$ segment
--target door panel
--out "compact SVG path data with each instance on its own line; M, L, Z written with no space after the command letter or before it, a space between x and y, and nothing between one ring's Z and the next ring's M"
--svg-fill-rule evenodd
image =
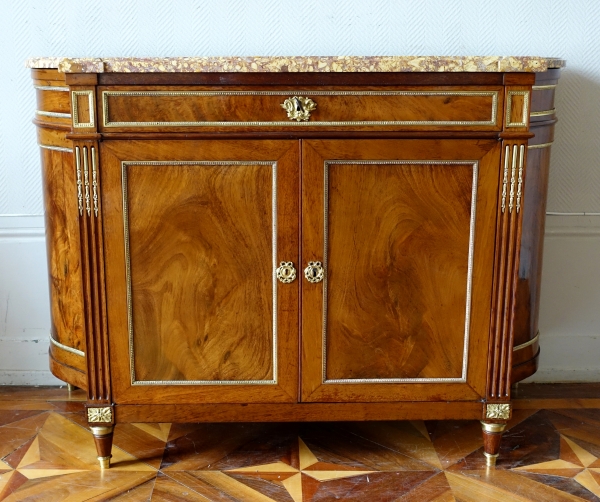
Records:
M462 399L479 399L483 394L487 353L495 204L499 150L494 142L458 141L363 141L307 141L303 143L303 261L324 261L325 279L321 284L303 283L303 359L302 396L305 401L356 401Z
M247 142L243 141L151 142L142 146L114 141L104 143L101 151L104 183L103 205L112 207L105 222L108 261L107 274L111 295L108 311L112 366L117 381L114 391L117 402L292 402L297 400L297 334L298 283L279 284L274 276L278 261L298 261L298 150L297 141Z

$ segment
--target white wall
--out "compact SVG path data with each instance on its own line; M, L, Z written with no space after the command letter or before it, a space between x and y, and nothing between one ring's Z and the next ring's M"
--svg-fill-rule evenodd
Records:
M4 72L0 86L0 383L33 383L56 382L48 373L46 356L49 319L43 240L42 198L35 130L31 123L35 107L29 72L22 65L27 56L94 56L259 55L336 55L453 54L547 55L566 58L569 62L557 91L556 106L559 118L553 150L548 211L568 214L549 217L543 277L541 316L542 352L538 381L593 380L600 376L600 323L600 268L597 263L600 256L600 71L600 1L528 0L492 2L488 0L377 0L295 1L287 0L202 0L106 1L76 0L3 0L0 4L0 48ZM584 218L579 213L597 213Z

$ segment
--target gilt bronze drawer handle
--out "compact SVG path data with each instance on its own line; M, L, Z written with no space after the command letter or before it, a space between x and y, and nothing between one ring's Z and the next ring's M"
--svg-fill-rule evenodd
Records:
M283 283L290 283L294 281L296 277L296 270L292 262L281 262L279 267L276 270L276 274L279 281Z
M321 262L317 261L318 262L309 262L307 267L304 269L304 273L305 277L309 282L313 283L317 283L322 281L324 277L324 270L322 266Z
M285 100L280 106L287 111L287 115L291 120L302 121L308 121L310 118L310 112L314 110L317 106L315 102L308 97L295 96Z

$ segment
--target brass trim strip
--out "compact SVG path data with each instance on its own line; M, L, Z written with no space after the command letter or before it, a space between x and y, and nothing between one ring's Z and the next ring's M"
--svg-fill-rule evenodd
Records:
M65 118L69 119L71 118L71 114L70 113L52 112L48 111L36 110L35 114L42 116L44 116L56 118Z
M540 116L551 115L556 113L556 109L554 107L553 109L538 111L534 111L530 113L530 116L533 117L535 116L536 117Z
M84 90L80 91L71 91L71 101L73 124L73 128L91 128L95 127L94 106L94 92L91 90ZM85 96L89 96L88 97L89 114L90 118L89 122L79 122L77 95Z
M527 127L527 122L529 114L529 91L508 91L507 95L506 114L506 127ZM524 96L524 102L522 116L522 120L519 122L512 122L511 117L511 112L512 100L513 96Z
M179 127L252 126L264 127L277 126L391 126L395 125L404 126L425 126L429 125L448 126L473 126L496 125L498 113L498 91L308 91L302 91L102 91L103 127ZM223 121L203 122L199 121L177 122L109 122L109 110L108 97L113 96L202 96L200 97L245 95L252 96L266 95L281 96L291 95L330 95L341 96L416 95L467 96L490 96L492 100L491 120L477 121L338 121L332 122L316 121L306 122L278 121L268 122L250 121L246 122L236 121Z
M69 148L42 144L38 142L38 146L41 148L49 150L62 152L71 153L73 152L73 150Z
M511 168L511 182L509 198L509 213L511 213L513 208L515 193L515 188L516 178L515 178L517 166L517 145L513 145L513 150Z
M523 349L535 343L539 340L540 332L538 331L535 337L530 340L529 341L519 345L513 347L513 352Z
M528 146L528 149L540 149L549 147L553 144L553 140L552 142L544 143L543 144L531 145Z
M47 91L54 91L67 92L70 90L69 87L50 86L46 86L34 85L34 89L38 90Z
M525 151L524 145L520 145L519 159L518 178L517 196L516 205L516 210L519 214L521 206L522 190L523 182L524 158L524 149Z
M95 147L91 147L92 172L92 180L93 198L94 214L97 218L98 214L98 192L97 177L96 154Z
M532 86L532 90L542 90L553 89L557 87L557 84L550 84L546 85L534 85Z
M51 343L52 344L66 351L77 355L83 357L85 357L85 353L82 351L65 345L57 341L50 334L49 338Z
M121 162L124 236L125 250L127 311L128 323L129 351L131 385L196 385L200 386L215 385L278 385L278 366L277 351L278 347L277 312L278 307L276 270L277 264L277 161L260 161L256 160L238 161L125 161ZM133 165L159 166L163 165L232 166L265 165L272 166L272 274L273 318L273 337L272 358L273 380L174 380L164 381L136 380L135 371L135 362L132 301L130 253L129 244L129 229L127 183L127 167Z
M510 148L507 144L505 151L504 160L504 169L503 178L502 195L501 210L504 214L506 207L507 188L508 180L509 164L510 152Z
M87 151L87 147L83 147L83 159L84 179L85 197L85 201L86 209L88 216L91 216L90 194L89 177L88 155Z
M434 160L325 160L324 165L324 240L323 263L325 274L323 281L323 317L322 340L322 384L402 383L463 383L467 381L472 293L472 286L475 233L477 189L479 162L474 160L458 160L454 161ZM327 354L327 301L328 279L328 260L329 168L331 164L385 165L412 165L416 164L429 165L460 165L471 164L473 169L471 211L469 238L465 320L463 355L463 363L461 377L419 378L334 379L328 380L326 376Z

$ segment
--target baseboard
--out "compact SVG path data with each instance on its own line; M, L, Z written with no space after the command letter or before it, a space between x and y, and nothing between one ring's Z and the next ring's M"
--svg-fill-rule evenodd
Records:
M53 376L49 370L0 370L0 385L13 386L63 386L66 384Z

